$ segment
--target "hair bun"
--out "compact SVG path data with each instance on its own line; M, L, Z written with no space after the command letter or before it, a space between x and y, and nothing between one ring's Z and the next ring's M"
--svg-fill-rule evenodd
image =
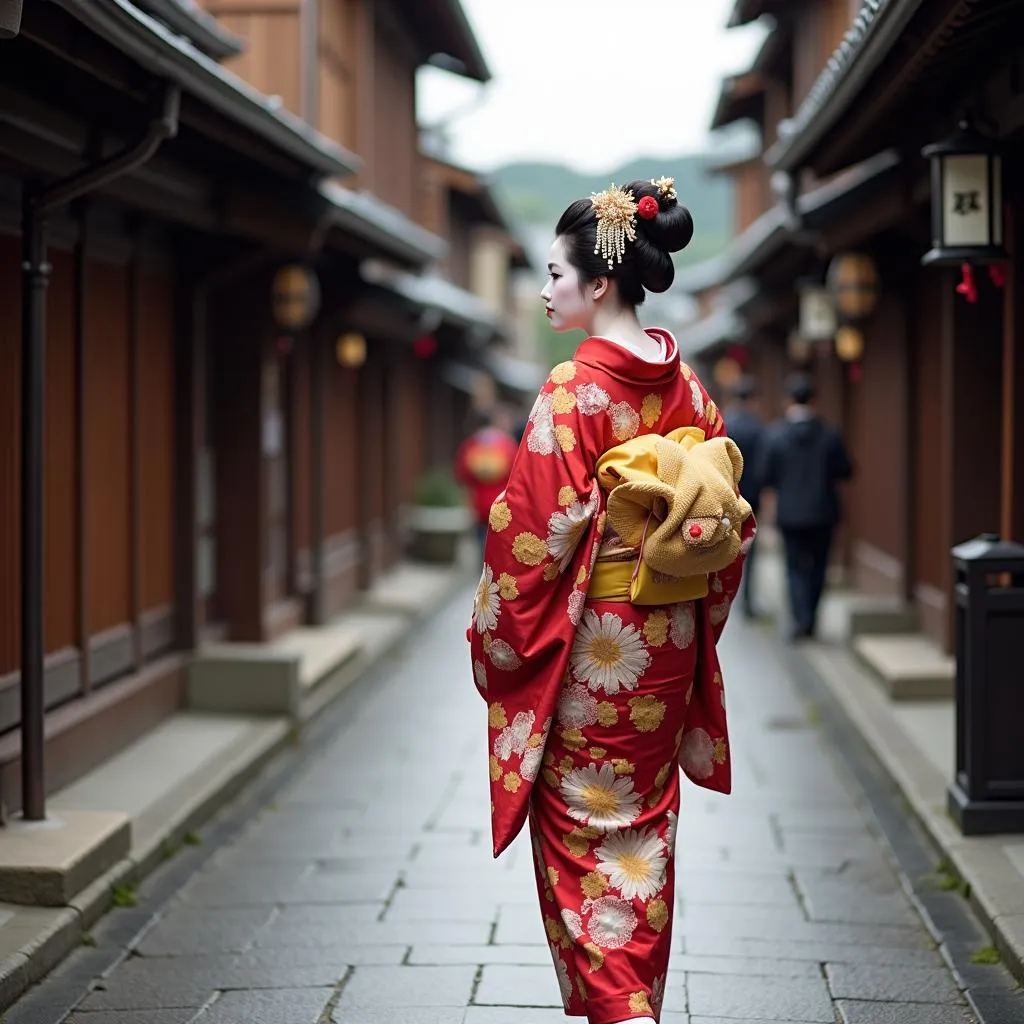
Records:
M677 201L674 196L663 194L657 185L650 181L637 180L624 187L632 193L637 202L648 195L655 198L659 205L659 213L650 220L637 218L638 238L645 237L651 244L666 253L672 253L680 251L688 245L692 238L694 231L693 219L688 209Z

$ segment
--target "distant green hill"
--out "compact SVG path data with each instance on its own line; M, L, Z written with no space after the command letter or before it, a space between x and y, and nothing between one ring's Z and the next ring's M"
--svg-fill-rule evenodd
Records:
M695 225L694 240L677 258L677 266L689 265L716 255L727 245L732 233L733 195L731 183L726 175L709 176L706 171L709 157L705 155L689 155L676 158L640 158L605 174L582 174L560 164L533 162L511 163L497 170L492 177L507 213L523 227L541 227L552 230L560 214L570 202L605 188L613 181L621 185L633 180L669 175L675 178L680 201L692 212Z

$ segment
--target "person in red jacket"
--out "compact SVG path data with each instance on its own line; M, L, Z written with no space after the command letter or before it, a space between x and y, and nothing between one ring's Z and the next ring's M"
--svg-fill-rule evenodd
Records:
M482 424L462 442L456 454L455 476L468 490L477 525L477 533L482 546L485 537L491 506L505 488L519 446L511 432L511 417L504 407L498 406L482 414Z

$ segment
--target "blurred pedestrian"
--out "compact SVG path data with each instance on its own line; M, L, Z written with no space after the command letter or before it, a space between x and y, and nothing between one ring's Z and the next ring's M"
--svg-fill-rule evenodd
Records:
M852 477L852 467L841 434L821 419L813 408L815 392L809 375L799 373L791 376L787 382L789 401L783 420L772 429L766 441L761 486L775 491L777 499L776 522L783 538L792 621L791 640L813 638L816 629L818 609L825 583L834 530L842 518L838 484Z
M717 410L666 329L641 327L637 310L648 292L666 292L675 278L672 254L689 244L694 224L669 178L633 182L572 203L559 219L542 296L554 330L586 332L573 358L555 366L538 396L505 493L493 506L470 632L474 680L487 705L493 850L499 856L528 820L541 910L566 1012L595 1024L655 1024L664 998L675 907L674 858L681 789L679 767L696 785L728 793L731 766L722 675L715 648L740 583L743 559L756 525L735 484L742 459Z
M518 444L512 433L512 415L506 407L499 404L486 411L477 414L478 425L462 443L456 453L455 472L457 480L467 488L476 523L477 535L482 548L485 539L490 508L505 487L518 449Z
M755 382L752 377L744 375L730 388L728 404L724 412L729 435L736 443L743 457L744 467L740 483L740 492L750 505L755 516L759 516L764 441L766 428L758 412ZM741 589L744 614L749 620L758 617L754 597L753 571L755 554L759 543L755 539L745 562Z

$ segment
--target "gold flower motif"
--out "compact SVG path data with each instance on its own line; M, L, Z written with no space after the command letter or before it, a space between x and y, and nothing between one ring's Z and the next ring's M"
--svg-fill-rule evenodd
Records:
M507 715L502 704L495 702L489 706L488 715L488 722L490 727L497 729L504 729L508 724Z
M562 739L566 747L572 750L581 750L587 746L587 741L580 730L578 729L566 729L561 732Z
M689 381L693 375L690 367L686 364L681 362L680 367L681 372L685 380Z
M552 394L552 410L554 414L564 414L572 412L576 405L576 397L563 386L559 385Z
M613 703L605 701L598 704L597 709L598 721L602 726L609 727L616 725L618 721L618 711Z
M588 752L590 756L596 759L602 759L606 757L608 752L606 748L595 746L590 747Z
M641 418L646 426L652 427L661 415L663 406L662 397L657 394L649 394L644 399L641 406Z
M551 942L564 949L571 948L572 942L562 922L551 917L545 916L545 928Z
M655 779L655 785L660 788L663 788L668 780L674 767L676 767L675 762L669 762L662 767L658 772Z
M563 836L563 843L572 855L579 858L586 856L589 851L589 840L582 833L580 829L574 829L572 832Z
M505 501L497 501L491 505L488 520L490 528L495 532L501 532L508 527L511 523L512 518L510 509L508 505Z
M491 755L489 759L489 772L491 781L495 782L502 776L502 769L498 760L494 755Z
M725 738L719 738L714 743L714 750L713 759L716 764L721 765L725 764L727 751Z
M548 378L557 385L565 384L573 380L576 376L576 368L574 362L570 361L566 361L554 366Z
M534 733L529 738L527 742L527 747L532 748L536 748L542 745L545 737L543 733Z
M552 769L548 768L542 772L542 776L545 782L553 789L559 789L560 783L557 774Z
M668 636L669 620L667 613L661 609L650 614L645 621L643 627L643 632L648 644L654 647L662 647L667 641Z
M631 775L635 773L636 768L634 764L625 759L620 758L612 759L612 763L616 775Z
M648 903L647 910L647 920L650 927L660 934L669 922L669 913L666 903L660 899L653 899Z
M607 891L609 884L608 878L598 871L591 871L581 879L581 888L584 895L591 899L595 899L602 895Z
M652 695L633 697L628 702L631 708L630 719L640 732L653 732L660 726L664 718L666 710L665 704Z
M574 450L576 446L576 438L572 428L562 423L555 428L555 436L558 443L563 452L570 452Z
M587 942L583 947L587 954L590 962L590 973L593 973L603 967L605 960L604 952L592 942ZM583 992L583 979L578 976L578 983Z
M505 774L503 782L505 789L509 792L513 793L517 792L521 785L523 780L516 772L509 772Z
M651 1007L647 993L642 991L634 993L629 996L629 1011L633 1013L643 1013L652 1016L654 1011Z
M545 543L541 538L530 532L525 532L519 534L514 540L512 549L515 557L520 563L531 566L539 565L544 559L547 553L547 548Z
M572 758L568 756L563 757L558 766L561 771L566 772L573 770L574 766L574 762Z
M597 530L599 537L605 532L607 517L607 512L601 512L597 519Z
M581 566L578 572L576 577L575 586L579 587L584 583L586 579L587 573L585 566Z
M573 504L579 499L576 490L572 487L567 485L560 488L557 499L559 506L567 507Z
M504 572L500 574L498 581L499 593L502 599L508 601L517 598L519 595L517 580L510 574Z
M718 410L716 405L713 401L709 401L706 407L705 414L707 420L709 424L714 425L718 418Z
M543 570L543 577L545 581L550 582L557 578L559 575L558 563L554 562L550 562Z
M559 873L554 867L548 867L546 872L548 881L549 884L553 887L558 885L560 878Z

